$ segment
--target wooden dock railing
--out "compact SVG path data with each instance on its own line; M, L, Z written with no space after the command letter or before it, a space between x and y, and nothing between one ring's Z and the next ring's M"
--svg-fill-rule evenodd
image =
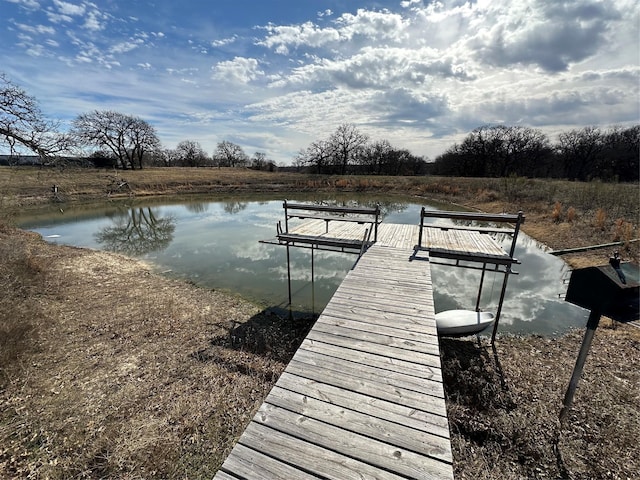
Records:
M509 253L509 258L514 256L517 237L521 226L525 222L525 217L522 211L517 214L493 214L469 212L441 211L428 210L422 206L420 218L420 225L418 247L423 248L423 231L425 227L432 228L437 228L443 230L464 230L475 231L481 233L502 233L512 236L512 241ZM480 225L476 226L451 224L425 223L425 218L443 219L447 219L452 221L473 222L484 224L496 223L501 224L508 224L508 227L488 227Z
M302 219L319 219L325 221L327 234L329 229L329 223L333 221L346 222L355 222L359 224L371 224L371 228L373 232L373 242L377 241L378 230L378 226L381 222L381 214L379 205L373 208L367 207L343 207L337 206L290 203L285 199L283 206L285 213L285 229L281 233L289 234L289 220L293 218Z

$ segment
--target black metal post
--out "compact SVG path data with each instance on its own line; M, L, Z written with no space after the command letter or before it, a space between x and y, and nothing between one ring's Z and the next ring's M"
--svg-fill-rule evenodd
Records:
M589 350L601 316L599 308L591 311L587 324L587 326L583 340L570 382L564 398L563 407L560 413L559 418L562 424L565 420L573 401L573 399L587 356Z
M419 234L418 243L418 247L422 247L422 240L424 224L424 211L425 211L424 207L421 208L420 223Z
M512 244L510 250L509 256L512 258L514 257L517 239L521 225L523 217L523 212L519 210L518 215L518 216L513 234Z
M290 258L290 249L289 244L288 242L286 246L287 256L287 263L288 285L288 296L289 306L293 305L292 304L291 282Z
M479 311L479 306L480 304L483 285L486 269L486 262L485 264L484 262L481 276L479 289L476 304L476 309L475 307L476 312Z
M314 268L314 246L312 243L311 250L311 271L312 279L311 277L312 291L312 315L315 315L315 297Z
M498 326L507 286L509 274L511 273L511 268L509 264L506 268L504 275L504 279L501 291L498 307L496 314L496 318L495 318L491 340L491 344L494 345Z

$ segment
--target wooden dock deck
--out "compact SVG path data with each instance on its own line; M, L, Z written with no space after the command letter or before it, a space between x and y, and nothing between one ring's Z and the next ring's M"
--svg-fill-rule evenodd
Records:
M411 260L419 226L399 225L380 229L377 242L367 250L344 280L217 474L216 479L453 479L452 457L442 379L429 262ZM343 231L332 227L331 236L343 235L347 238L362 238L363 225L347 224ZM307 235L325 235L325 223L310 221L297 232Z

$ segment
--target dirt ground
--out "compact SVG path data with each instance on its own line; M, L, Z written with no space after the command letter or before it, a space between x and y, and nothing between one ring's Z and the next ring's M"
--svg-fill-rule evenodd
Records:
M173 478L211 478L310 327L311 321L289 322L242 299L159 276L141 262L115 254L46 244L39 236L1 224L0 229L0 287L5 293L0 300L0 478ZM499 337L495 353L486 343L469 340L443 340L441 348L456 479L600 478L637 479L640 466L636 440L640 437L640 329L603 319L597 332L566 424L559 425L558 415L582 338L582 330L556 339L540 337ZM559 231L576 236L575 223L566 228L538 206L526 220L531 234L548 245L560 245ZM601 263L602 253L575 256L578 264Z
M35 235L6 230L0 239L1 248L28 281L14 285L11 306L5 299L0 331L3 360L0 381L0 478L210 478L285 365L283 355L296 346L286 345L287 338L269 339L269 332L253 327L261 338L253 338L246 328L269 321L269 315L243 299L154 275L144 263L115 254L43 244ZM20 314L29 324L12 322ZM16 354L6 358L11 349ZM288 337L300 334L293 330Z

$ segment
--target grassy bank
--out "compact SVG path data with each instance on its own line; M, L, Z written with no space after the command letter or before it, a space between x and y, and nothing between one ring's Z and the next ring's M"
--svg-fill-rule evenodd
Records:
M154 275L144 264L118 255L46 244L39 236L1 224L0 229L0 313L0 478L211 478L307 331L309 322L292 324L237 298ZM471 341L445 340L441 349L457 479L590 478L632 479L640 469L637 447L640 429L640 330L604 321L598 331L566 426L556 420L580 344L581 332L560 338L500 338L496 355L487 345ZM246 191L365 191L407 194L447 201L492 212L525 210L527 232L556 249L612 241L619 223L627 222L637 237L638 186L534 181L527 180L346 177L314 177L212 169L187 169L117 172L128 183L127 191L106 191L123 183L111 173L92 170L75 171L0 169L3 215L9 221L12 211L60 202L107 201L114 196ZM600 254L574 256L574 262L603 262ZM632 244L624 256L637 255ZM58 198L49 188L59 184Z

